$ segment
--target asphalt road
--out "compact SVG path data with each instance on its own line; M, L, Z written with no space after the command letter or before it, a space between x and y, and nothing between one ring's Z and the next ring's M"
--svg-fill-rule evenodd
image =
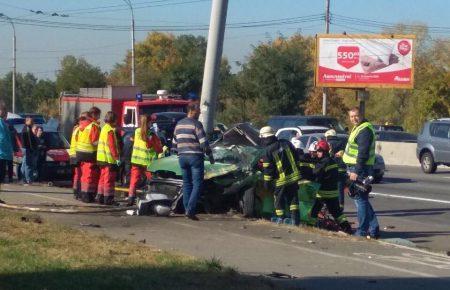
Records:
M65 214L42 214L45 218L96 234L140 242L165 250L176 251L203 258L217 258L243 272L258 275L264 275L276 272L292 275L295 279L284 279L276 283L286 283L302 289L323 289L327 287L335 289L447 289L450 282L450 257L442 253L450 250L450 170L439 170L437 175L424 175L419 168L389 167L383 183L374 186L373 204L378 214L383 233L383 239L404 238L414 242L418 246L442 252L436 253L419 249L348 237L303 228L299 229L257 221L251 221L230 215L201 215L201 221L195 222L179 217L167 218L128 216L123 213L69 215ZM78 204L72 198L70 190L55 187L35 186L4 185L1 197L8 203L25 204ZM346 209L351 221L355 221L353 203L347 199ZM89 227L90 223L101 227Z
M403 238L414 242L417 246L445 252L450 251L450 168L439 168L436 174L429 175L422 172L419 167L411 167L389 166L382 183L373 186L373 197L371 201L379 218L383 238ZM349 198L346 202L346 211L350 217L354 217L354 204Z

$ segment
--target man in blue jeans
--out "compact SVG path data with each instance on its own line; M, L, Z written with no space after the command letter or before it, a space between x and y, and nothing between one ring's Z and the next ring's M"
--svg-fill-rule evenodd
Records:
M375 132L371 123L366 120L361 118L359 108L355 107L349 111L349 117L351 122L354 126L350 134L343 157L343 161L348 167L349 176L350 180L357 180L358 178L364 178L372 174L374 162L375 162ZM356 207L359 226L356 235L374 239L379 239L379 224L375 213L369 201L369 195L360 195L355 200Z
M174 132L173 145L173 149L177 151L179 156L179 163L182 171L183 183L183 202L186 217L192 220L198 220L196 213L196 209L198 198L202 194L204 175L204 155L208 154L210 163L214 164L214 159L202 125L198 120L200 113L200 109L198 103L191 103L188 107L188 112L187 117L179 121L176 126Z

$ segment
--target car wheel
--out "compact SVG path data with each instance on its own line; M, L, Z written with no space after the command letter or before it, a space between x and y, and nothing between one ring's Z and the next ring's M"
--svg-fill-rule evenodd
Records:
M241 207L242 213L244 217L254 217L255 213L255 190L254 188L250 188L246 190L242 196L241 201Z
M437 168L437 166L431 153L430 152L426 152L422 155L421 160L421 167L424 173L430 174L435 172Z

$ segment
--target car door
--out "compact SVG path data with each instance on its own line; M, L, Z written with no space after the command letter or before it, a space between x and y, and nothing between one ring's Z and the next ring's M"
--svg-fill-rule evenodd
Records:
M434 148L434 154L435 162L441 163L442 162L450 162L450 124L442 123L435 123L431 125L430 132L432 138L431 143Z

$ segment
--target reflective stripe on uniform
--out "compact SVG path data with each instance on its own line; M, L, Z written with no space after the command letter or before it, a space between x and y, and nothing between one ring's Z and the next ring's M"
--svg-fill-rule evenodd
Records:
M290 211L297 210L299 209L299 206L294 204L292 205L290 205Z
M317 193L316 197L319 198L323 198L325 199L338 197L339 195L339 191L337 190L319 190Z
M329 171L330 170L338 168L338 165L337 164L334 164L330 165L326 167L325 168L325 172Z
M283 216L284 214L284 210L280 210L278 208L275 212L277 216Z
M286 155L290 164L292 171L292 173L286 176L286 174L283 169L283 164L276 151L272 153L277 168L278 174L278 178L275 183L275 186L278 187L289 184L297 182L300 178L300 174L291 151L286 149L282 148Z

